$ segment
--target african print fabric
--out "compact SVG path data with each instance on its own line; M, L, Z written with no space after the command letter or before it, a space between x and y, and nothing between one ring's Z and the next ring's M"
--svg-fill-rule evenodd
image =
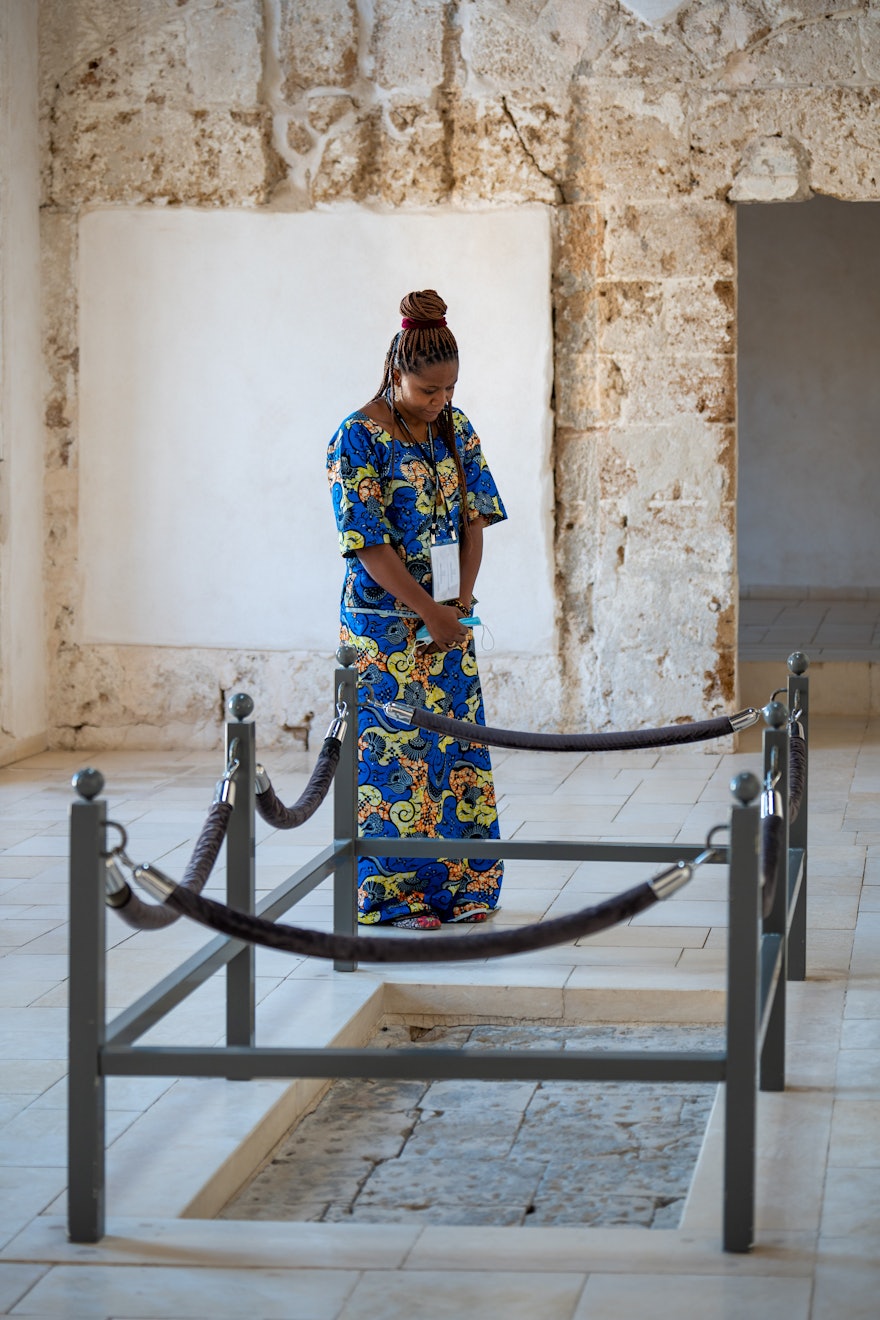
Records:
M484 725L482 697L472 632L466 645L444 652L416 651L415 636L422 620L369 576L355 551L377 544L392 544L414 579L431 592L430 530L443 501L456 524L460 516L460 491L455 461L435 436L436 468L422 445L396 438L359 412L344 420L328 449L328 471L341 551L347 559L341 606L341 640L355 647L360 681L376 700L358 712L359 828L364 837L499 838L489 749L417 729L401 729L386 718L380 706L391 700ZM504 869L501 860L359 858L359 921L368 924L428 913L452 921L473 907L496 907ZM457 408L453 413L456 440L466 476L468 519L481 516L490 524L507 517L477 437L467 418Z

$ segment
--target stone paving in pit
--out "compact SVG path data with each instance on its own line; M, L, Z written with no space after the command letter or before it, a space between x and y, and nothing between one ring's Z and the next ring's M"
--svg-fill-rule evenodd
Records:
M342 1080L335 1082L314 1111L303 1118L278 1147L273 1158L220 1214L225 1219L405 1224L678 1227L716 1090L713 1084L445 1081ZM723 1033L704 1026L529 1026L386 1027L371 1042L377 1049L415 1044L420 1048L722 1049Z

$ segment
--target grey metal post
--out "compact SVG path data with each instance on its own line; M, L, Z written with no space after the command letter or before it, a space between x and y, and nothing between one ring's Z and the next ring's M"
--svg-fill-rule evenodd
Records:
M790 921L788 940L788 975L791 980L804 980L806 976L807 923L808 811L809 739L809 679L806 675L810 660L803 652L796 652L789 656L788 705L793 715L798 711L808 751L805 784L798 817L790 828L790 848L803 850L802 880Z
M757 1055L759 1003L759 905L758 836L759 808L753 804L762 787L756 776L746 772L737 776L730 785L738 804L732 809L730 831L729 918L727 991L727 1065L725 1107L723 1244L725 1251L744 1252L751 1249L754 1239L754 1212Z
M357 908L358 766L357 752L358 738L358 707L357 672L353 667L356 657L355 648L343 645L336 652L341 667L335 670L335 690L337 705L344 703L348 709L348 728L342 743L334 783L334 847L336 851L336 863L334 875L334 933L352 935L357 932ZM335 971L351 972L357 969L357 961L334 960Z
M255 725L245 722L253 710L253 701L246 693L238 693L231 696L226 706L232 719L227 723L225 746L227 767L232 755L240 764L234 778L235 803L226 834L226 900L228 905L248 913L254 913L255 904ZM226 964L226 1041L229 1046L252 1046L255 1041L255 946L249 943Z
M98 1242L104 1235L105 1202L105 1084L100 1058L106 1030L105 923L105 868L100 854L105 850L106 802L97 798L105 782L99 770L84 769L74 776L73 785L82 800L73 802L70 809L70 928L68 1132L68 1235L71 1242Z
M787 726L787 710L776 701L765 708L765 718L771 726L763 732L765 787L768 773L778 772L777 790L781 796L783 808L783 835L777 867L775 895L772 909L762 926L764 934L779 937L779 951L780 963L778 979L772 980L765 990L771 996L771 1007L765 1030L760 1059L760 1085L762 1090L781 1091L785 1089L787 944L789 850L789 738Z

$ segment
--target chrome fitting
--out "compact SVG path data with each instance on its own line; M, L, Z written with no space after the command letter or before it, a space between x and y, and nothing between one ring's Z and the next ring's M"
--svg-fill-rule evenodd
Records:
M213 804L226 803L234 807L235 801L235 784L233 780L225 776L216 782L213 800Z
M348 723L347 718L343 715L337 715L333 720L327 731L325 738L331 738L342 742L346 734Z
M397 701L392 701L384 705L384 711L387 716L401 723L411 725L414 712L414 708L404 703Z
M131 898L131 889L120 864L115 855L105 858L105 896L107 905L114 908L123 907Z
M738 732L743 729L751 727L756 724L760 716L758 710L754 708L750 708L729 716L729 721L734 732Z
M153 897L164 903L177 887L176 883L164 873L152 864L144 864L133 867L133 878Z
M789 731L790 737L796 737L802 740L805 738L803 725L796 715L789 720Z
M694 867L691 863L679 861L647 882L658 900L662 900L670 896L689 882L693 875Z
M761 810L760 814L762 820L772 817L783 819L783 808L782 797L778 790L770 788L763 791L761 795Z
M271 782L267 772L262 764L257 763L255 767L255 791L257 795L261 795L268 791L271 786Z

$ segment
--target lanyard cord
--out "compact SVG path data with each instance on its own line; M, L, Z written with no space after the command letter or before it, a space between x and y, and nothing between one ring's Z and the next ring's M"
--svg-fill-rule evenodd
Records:
M432 524L431 528L432 538L436 537L438 523L437 512L437 493L442 500L444 517L452 539L458 540L456 530L453 525L449 506L440 479L439 470L435 452L433 431L431 425L427 422L426 427L428 443L430 447L430 461L435 488L432 513ZM386 401L393 417L415 446L421 449L421 444L416 439L402 415L394 404L390 389L386 395Z

